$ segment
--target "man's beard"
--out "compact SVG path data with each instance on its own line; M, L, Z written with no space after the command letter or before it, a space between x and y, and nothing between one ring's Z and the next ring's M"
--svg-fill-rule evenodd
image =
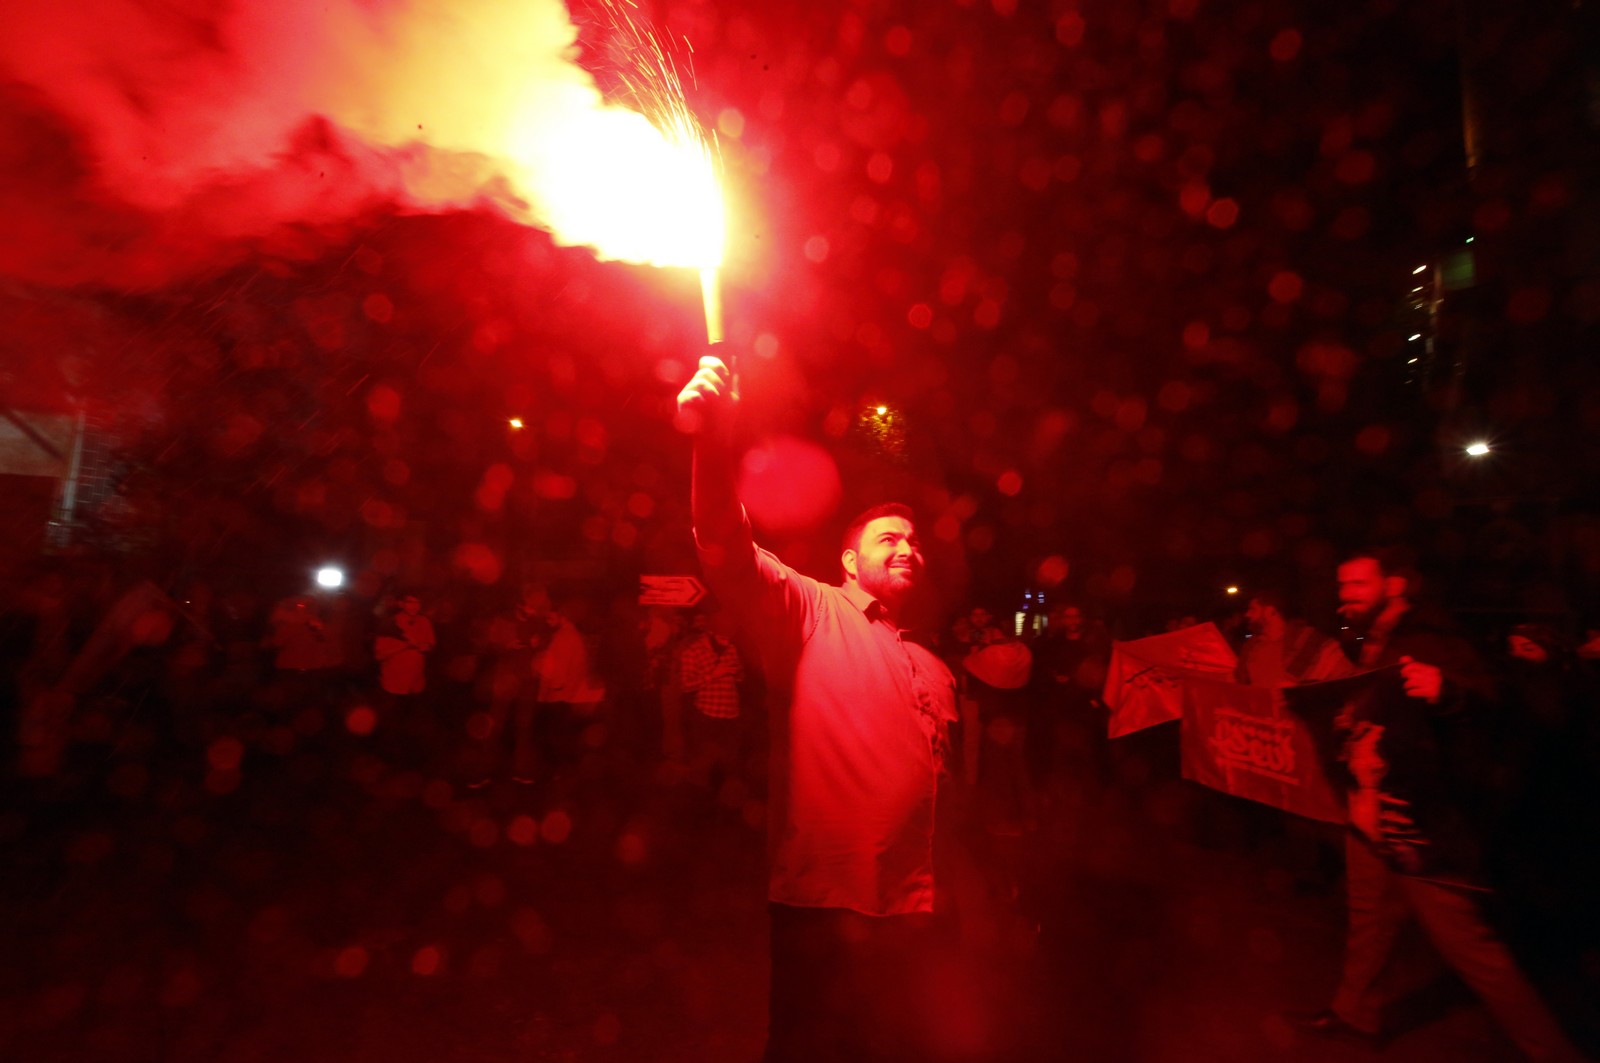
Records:
M1358 636L1363 636L1370 632L1378 616L1382 614L1386 602L1380 599L1370 607L1360 612L1350 612L1341 606L1339 614L1343 627L1351 631Z
M909 598L919 584L919 571L914 567L910 569L893 569L886 566L881 568L864 572L861 587L880 600L892 604L898 604Z

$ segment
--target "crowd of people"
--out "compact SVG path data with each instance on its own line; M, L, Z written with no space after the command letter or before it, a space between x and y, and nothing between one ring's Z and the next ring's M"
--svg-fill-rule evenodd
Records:
M462 789L535 787L557 797L588 755L624 746L644 771L653 762L752 828L775 823L772 1044L815 1047L809 1016L832 982L811 953L819 937L842 949L862 932L857 916L933 914L933 874L921 826L908 844L892 825L904 816L933 832L934 777L940 809L999 846L1027 846L1075 790L1137 784L1152 772L1148 751L1108 738L1104 690L1116 623L1063 596L1009 624L980 604L926 639L898 630L889 614L868 617L915 566L912 516L892 507L847 532L844 590L805 580L757 549L743 574L707 567L723 602L715 609L613 608L606 617L576 594L557 605L546 586L524 581L504 607L470 611L448 596L401 589L373 603L339 592L294 594L252 612L249 596L98 584L98 598L49 571L16 598L5 643L20 771L37 775L70 767L73 750L115 734L117 707L159 690L174 748L208 751L221 734L268 746L276 728L303 728L308 713L338 722L394 765L444 776ZM1393 666L1424 723L1355 721L1344 738L1350 825L1342 831L1196 789L1189 827L1202 844L1279 845L1304 889L1331 893L1343 880L1351 918L1343 975L1329 1008L1293 1018L1308 1033L1375 1042L1383 1013L1374 987L1405 918L1412 917L1531 1059L1580 1059L1504 942L1592 940L1596 930L1578 851L1600 826L1600 632L1570 640L1548 619L1509 623L1492 641L1468 638L1422 593L1419 575L1385 553L1353 555L1337 572L1341 611L1322 625L1295 609L1293 588L1245 587L1229 612L1210 618L1238 652L1237 683L1278 689ZM861 717L872 686L916 709L912 716ZM807 731L794 706L805 697L834 730ZM759 585L777 604L753 615L746 597ZM1026 905L1013 882L997 886L1002 904ZM817 637L836 639L830 658L810 656ZM722 525L736 552L748 524ZM885 748L910 758L891 770ZM887 528L878 548L862 537ZM865 657L854 638L874 639Z

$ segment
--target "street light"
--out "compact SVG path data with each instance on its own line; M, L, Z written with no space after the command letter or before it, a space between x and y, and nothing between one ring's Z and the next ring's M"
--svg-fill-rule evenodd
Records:
M342 571L338 567L326 566L317 571L315 577L317 584L322 587L330 589L336 588L342 585L344 578Z
M1465 447L1465 452L1468 456L1475 457L1481 457L1487 455L1491 452L1491 447L1486 441L1478 441L1472 443Z

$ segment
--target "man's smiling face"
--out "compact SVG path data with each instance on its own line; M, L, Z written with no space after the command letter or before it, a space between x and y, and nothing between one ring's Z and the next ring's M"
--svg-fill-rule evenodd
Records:
M921 580L925 564L912 522L905 517L886 516L872 520L863 528L857 548L844 554L843 561L846 572L854 576L861 588L882 601L893 604L903 601Z

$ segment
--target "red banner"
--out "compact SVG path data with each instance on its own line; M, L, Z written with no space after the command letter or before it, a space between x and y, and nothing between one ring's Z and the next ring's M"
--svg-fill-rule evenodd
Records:
M1215 625L1208 623L1133 641L1114 642L1103 698L1111 713L1108 723L1108 737L1115 738L1161 723L1181 719L1183 707L1181 686L1187 677L1233 677L1238 658Z
M1282 691L1188 677L1181 682L1182 710L1181 760L1184 777L1220 791L1333 824L1345 822L1345 805L1341 791L1329 783L1317 739L1309 722L1285 709ZM1307 690L1324 684L1310 684L1296 690Z

